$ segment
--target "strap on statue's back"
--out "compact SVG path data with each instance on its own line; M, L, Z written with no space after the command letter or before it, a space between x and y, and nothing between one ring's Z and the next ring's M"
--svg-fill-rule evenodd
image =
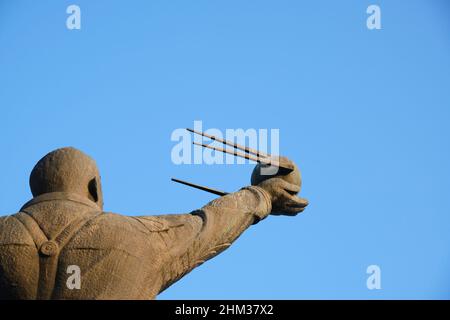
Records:
M92 216L77 219L68 224L57 236L49 240L35 219L29 214L25 212L20 212L14 216L25 226L36 245L39 255L39 280L36 298L42 300L51 299L55 283L57 271L59 254L61 250L82 226L92 219L98 216L97 214Z

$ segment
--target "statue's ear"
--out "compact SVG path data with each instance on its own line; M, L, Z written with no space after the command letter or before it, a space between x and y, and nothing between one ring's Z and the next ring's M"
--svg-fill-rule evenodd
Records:
M97 179L96 177L92 179L91 179L88 185L88 189L90 196L94 202L98 202L99 199L98 194L98 186Z

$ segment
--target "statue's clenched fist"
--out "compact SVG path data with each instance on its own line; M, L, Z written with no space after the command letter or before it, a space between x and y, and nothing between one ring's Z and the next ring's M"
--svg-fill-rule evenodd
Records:
M292 168L292 170L288 172L280 170L274 175L263 175L262 169L265 165L258 164L252 174L252 184L263 188L270 196L272 203L272 215L286 215L293 216L303 211L308 204L307 200L297 196L301 188L301 178L299 170L295 163L285 157L279 157L279 163L286 167Z
M270 195L272 203L272 215L286 215L293 216L303 211L308 204L307 200L299 197L296 195L300 190L299 186L288 182L282 179L283 178L274 177L261 182L258 186L264 189Z

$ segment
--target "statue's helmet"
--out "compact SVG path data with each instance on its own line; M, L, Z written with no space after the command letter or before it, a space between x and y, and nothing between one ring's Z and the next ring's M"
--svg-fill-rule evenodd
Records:
M31 191L34 197L47 193L56 192L64 192L73 193L89 199L94 202L101 208L103 207L103 198L98 168L94 160L90 157L81 151L71 147L56 149L44 156L34 167L30 175L30 185Z

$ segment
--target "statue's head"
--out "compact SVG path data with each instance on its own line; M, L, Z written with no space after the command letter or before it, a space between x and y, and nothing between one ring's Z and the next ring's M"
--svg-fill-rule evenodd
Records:
M49 153L40 160L33 169L30 175L30 185L31 191L34 197L47 193L56 192L67 192L76 194L89 199L94 202L101 208L103 208L103 198L98 168L94 160L90 157L81 151L71 147L66 147L55 150Z

